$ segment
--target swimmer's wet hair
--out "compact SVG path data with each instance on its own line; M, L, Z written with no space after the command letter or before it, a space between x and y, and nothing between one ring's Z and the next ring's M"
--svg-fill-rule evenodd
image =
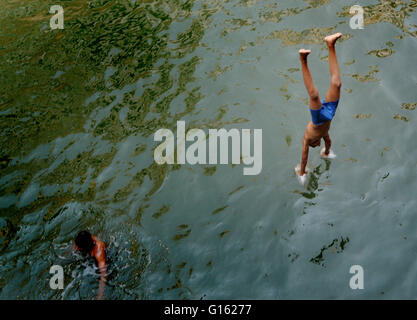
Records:
M80 232L79 232L75 240L75 243L80 250L87 253L91 251L94 247L95 245L91 234L87 231L82 231Z

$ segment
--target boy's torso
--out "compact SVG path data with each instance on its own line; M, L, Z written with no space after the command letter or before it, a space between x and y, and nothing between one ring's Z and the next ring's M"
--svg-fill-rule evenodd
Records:
M306 138L308 142L310 142L316 141L324 137L328 132L330 128L331 121L328 121L320 125L314 125L311 120L306 127L305 136L305 140Z

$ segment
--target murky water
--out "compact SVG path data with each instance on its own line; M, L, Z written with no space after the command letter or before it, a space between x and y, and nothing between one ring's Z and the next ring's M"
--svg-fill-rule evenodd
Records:
M0 299L95 299L98 283L94 262L69 251L77 231L88 229L108 244L110 264L106 299L218 299L369 298L378 299L417 298L417 182L416 103L417 1L377 1L295 0L278 1L256 0L60 1L65 11L65 30L50 30L49 1L4 0L0 8L0 121L1 125L0 232ZM177 120L185 120L188 128L261 128L263 132L263 170L259 176L243 176L241 165L157 165L153 160L154 134L160 127L175 130ZM301 157L301 140L309 115L297 52L302 47L311 48L310 67L322 97L329 83L326 47L322 40L325 35L338 31L345 33L337 48L343 83L341 101L330 132L338 158L332 162L321 160L315 149L310 154L310 165L315 171L307 188L299 186L292 170ZM365 7L365 29L349 29L349 9L355 3ZM365 290L354 290L349 288L350 266L360 264L365 272ZM65 290L51 290L49 268L58 263L65 269Z

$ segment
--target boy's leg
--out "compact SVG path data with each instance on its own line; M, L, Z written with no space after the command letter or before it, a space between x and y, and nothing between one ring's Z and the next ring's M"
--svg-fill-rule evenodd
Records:
M302 50L299 50L301 65L302 65L302 72L305 86L310 97L310 105L311 109L320 109L322 104L320 100L318 91L313 82L307 63L307 57L309 53L310 55L311 50L300 49Z
M333 102L339 100L340 96L341 81L339 68L335 50L335 43L342 35L341 33L338 33L325 37L325 40L328 46L329 52L329 66L330 70L331 80L330 86L326 94L326 102Z

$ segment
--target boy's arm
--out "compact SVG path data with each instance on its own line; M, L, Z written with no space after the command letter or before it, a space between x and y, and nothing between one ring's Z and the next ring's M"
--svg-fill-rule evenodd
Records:
M105 253L105 248L104 243L103 243L95 256L98 266L99 269L101 274L99 282L99 289L97 298L100 300L103 298L104 291L107 274L107 269Z
M328 155L330 150L331 144L331 140L328 133L323 137L323 138L325 142L325 152L324 152L326 156Z
M303 142L302 157L301 161L300 170L299 174L302 176L303 175L307 172L305 170L307 163L308 158L309 146L307 141L304 137Z
M99 269L101 274L101 278L104 278L105 281L107 274L105 257L102 258L98 259L97 258L98 263L98 267ZM104 256L104 253L103 254Z
M102 300L103 298L105 288L106 276L106 266L105 262L104 265L99 263L99 267L101 274L101 276L99 282L99 287L97 297L98 300Z

